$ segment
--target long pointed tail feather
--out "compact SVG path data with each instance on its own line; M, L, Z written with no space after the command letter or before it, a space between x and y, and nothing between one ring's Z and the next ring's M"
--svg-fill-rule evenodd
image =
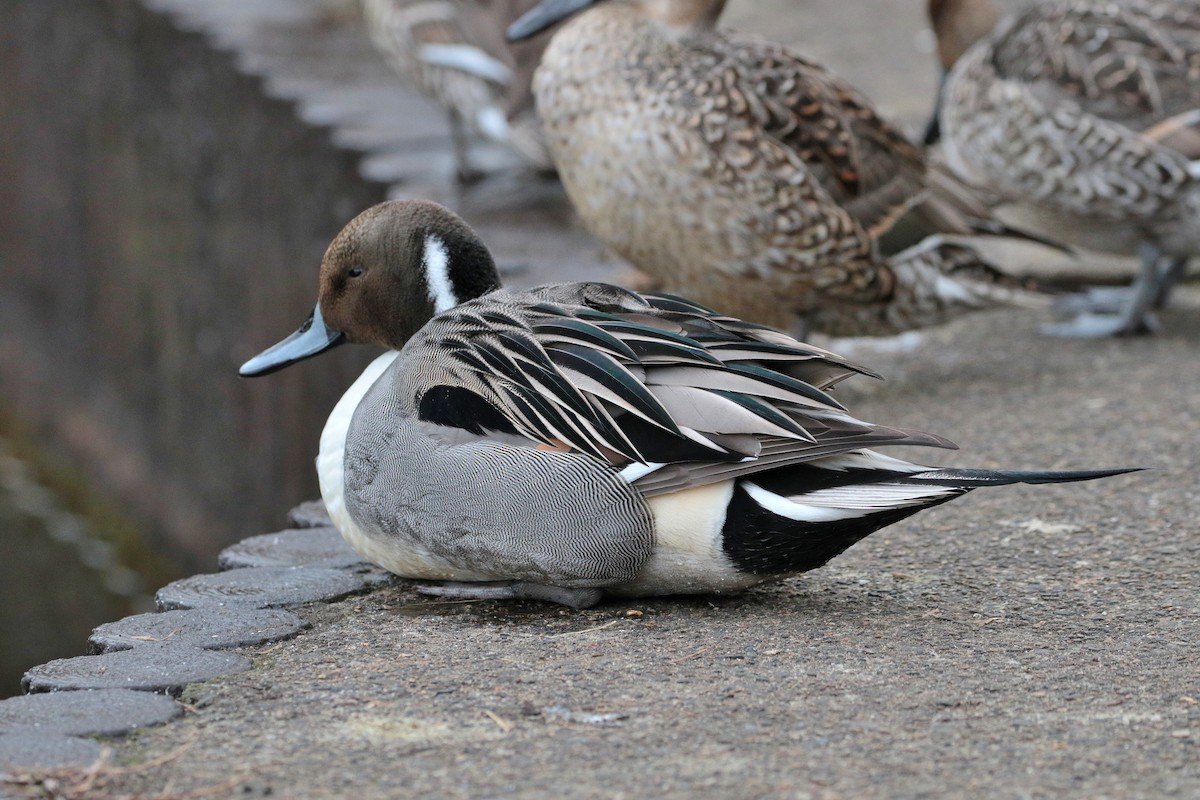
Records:
M852 455L866 468L847 461L847 456L835 456L821 462L751 476L738 480L726 510L722 541L723 552L742 571L763 574L790 574L816 568L868 535L920 511L959 497L977 488L1018 483L1038 484L1083 481L1134 472L1139 468L1062 471L922 468L899 461L890 466L871 451Z
M1017 483L1034 484L1047 484L1086 481L1141 471L1144 467L1085 470L1056 471L1052 470L999 470L977 469L938 469L906 476L905 480L968 489L990 486L1008 485Z

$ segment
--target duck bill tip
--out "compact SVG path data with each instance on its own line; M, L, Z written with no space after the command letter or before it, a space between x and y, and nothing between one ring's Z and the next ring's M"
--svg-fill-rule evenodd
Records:
M280 370L297 362L309 358L345 342L345 335L341 332L326 326L318 305L302 326L294 333L245 362L238 370L238 374L243 377L258 377Z

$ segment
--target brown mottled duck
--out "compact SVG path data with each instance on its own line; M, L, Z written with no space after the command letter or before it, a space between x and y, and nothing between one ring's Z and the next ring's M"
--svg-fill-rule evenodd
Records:
M921 150L878 114L866 98L834 74L777 43L718 31L716 25L723 0L546 0L509 28L510 37L525 37L582 9L553 36L533 80L538 110L560 177L585 226L609 247L664 285L720 310L782 328L804 325L835 335L889 334L941 322L973 310L1041 300L987 264L970 246L933 236L890 256L881 252L879 241L910 208L929 205L931 178Z
M985 23L998 17L992 0L931 0L929 9L946 73L929 139L941 138L947 163L963 180L995 194L1010 207L1011 219L1026 227L1053 231L1055 236L1090 249L1140 256L1141 270L1131 287L1085 294L1076 319L1047 329L1058 335L1093 337L1147 332L1156 329L1155 309L1164 305L1192 255L1200 252L1200 141L1200 4L1178 0L1058 0L1036 4L991 28Z

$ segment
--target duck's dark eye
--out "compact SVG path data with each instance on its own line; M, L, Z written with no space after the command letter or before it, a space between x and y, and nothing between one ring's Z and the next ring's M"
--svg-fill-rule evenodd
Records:
M355 278L359 277L364 274L364 269L360 266L352 266L347 272L347 276L350 278Z

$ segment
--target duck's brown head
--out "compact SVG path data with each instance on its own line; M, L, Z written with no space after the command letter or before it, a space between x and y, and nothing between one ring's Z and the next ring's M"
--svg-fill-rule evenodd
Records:
M423 201L395 201L378 204L356 217L338 234L325 253L320 272L318 301L308 320L298 331L244 364L239 371L244 377L270 373L344 342L371 343L397 350L438 313L498 288L500 284L493 259L475 232L454 213L439 205Z

